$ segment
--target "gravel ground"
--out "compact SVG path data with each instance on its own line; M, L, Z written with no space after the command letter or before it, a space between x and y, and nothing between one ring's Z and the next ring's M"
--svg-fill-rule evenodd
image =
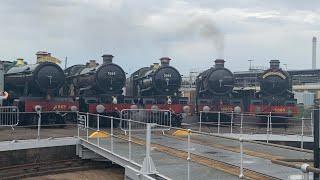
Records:
M123 180L124 178L124 169L122 168L107 168L109 169L89 170L83 171L79 171L67 173L58 174L42 176L36 177L26 178L23 180L98 180L102 179L107 180Z

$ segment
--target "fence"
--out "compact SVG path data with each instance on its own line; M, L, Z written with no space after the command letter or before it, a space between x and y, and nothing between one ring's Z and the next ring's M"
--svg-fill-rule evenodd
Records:
M278 145L252 141L244 139L239 134L239 138L230 138L196 129L187 129L172 127L154 123L150 123L143 121L137 121L130 119L118 118L96 114L77 112L77 123L67 123L64 127L52 128L59 125L41 125L41 119L40 124L27 126L17 127L14 131L21 134L14 138L51 138L77 136L79 138L95 144L100 148L107 149L114 153L131 161L143 165L141 166L150 168L140 170L143 173L149 173L153 174L158 172L174 179L199 179L203 178L220 179L230 179L230 176L251 177L255 174L269 174L276 170L279 172L274 175L280 178L288 179L288 175L305 173L302 175L309 178L309 172L319 173L319 169L313 169L300 164L294 167L300 167L304 170L298 170L283 166L279 167L274 165L271 161L270 152L274 156L281 156L288 159L293 158L309 158L310 151ZM184 136L172 136L174 131L180 131L185 132ZM121 120L129 126L124 132L120 125ZM224 173L222 167L227 167L231 169L231 175ZM157 132L158 129L168 129L165 134ZM279 160L278 164L286 164L283 160ZM132 127L139 127L139 131L135 131ZM39 132L33 127L41 127ZM172 171L179 174L179 176L175 176ZM98 132L100 135L95 136Z
M159 125L157 128L153 127L152 130L155 131L165 131L170 130L171 126L171 122L172 116L171 111L167 110L144 109L124 109L121 111L120 126L123 131L128 131L130 127L132 131L139 131L145 129L145 127L140 127L139 125L141 124L136 124L135 126L131 126L129 127L128 119L139 122L146 123L155 123L163 126L160 129Z
M85 126L81 126L82 130L78 130L78 136L103 148L119 154L124 157L132 161L142 165L149 161L149 171L143 168L140 172L150 173L154 173L158 172L174 179L195 179L203 177L217 179L227 179L231 177L221 172L221 167L225 166L234 170L230 173L234 176L236 175L241 178L246 177L252 177L256 174L264 174L263 177L267 179L272 176L289 180L289 176L299 174L303 177L309 178L310 172L318 173L319 169L307 168L305 164L299 164L295 166L303 169L299 170L288 166L285 160L278 160L275 165L271 160L275 157L281 156L288 159L297 158L305 159L310 157L306 153L311 153L310 151L278 145L252 141L243 139L241 135L237 138L229 138L219 135L197 130L169 127L163 125L128 119L110 117L101 115L86 113L79 113L79 117L87 117L84 122ZM119 127L114 126L116 121L121 121L126 123L128 128L124 131ZM186 132L185 136L174 137L170 134L177 130ZM179 177L174 176L168 172L169 167L174 167L174 171L179 172ZM97 131L106 134L105 138L100 136L95 137L90 135ZM103 127L99 126L102 121L110 121L111 127ZM156 129L170 129L165 134L161 133L157 133ZM96 121L97 127L91 125L90 121ZM139 127L139 131L134 130L132 127ZM283 166L276 166L280 162ZM141 145L146 147L146 149L142 149ZM274 153L272 158L270 152ZM212 168L210 164L215 164ZM147 131L151 129L156 131Z
M219 134L224 134L228 133L231 134L235 133L240 134L265 134L267 137L266 142L271 135L295 135L300 136L301 142L301 148L303 148L303 144L305 136L313 137L313 126L312 113L306 117L292 117L278 116L271 113L271 112L267 115L259 115L246 113L224 112L207 112L201 111L198 124L199 124L198 129L200 131Z
M0 108L0 127L11 126L9 127L17 126L19 122L19 109L15 106L3 106L1 107Z
M0 112L1 122L7 122L0 125L1 129L0 134L0 141L11 141L32 139L55 138L60 138L65 137L76 136L77 128L77 112L72 112L68 111L64 112L58 112L54 111L48 112L19 112L17 107L12 107L12 110L5 110ZM57 115L61 118L63 118L64 122L60 122L53 124L47 124L43 121L49 116L54 116ZM7 106L5 109L9 109Z

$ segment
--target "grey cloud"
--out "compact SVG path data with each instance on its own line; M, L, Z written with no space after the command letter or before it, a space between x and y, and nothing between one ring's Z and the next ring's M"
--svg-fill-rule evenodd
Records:
M247 60L252 57L260 59L259 63L264 63L272 56L281 59L290 59L291 67L300 67L300 57L308 57L310 36L319 35L316 30L319 26L319 22L311 23L304 23L297 19L290 19L290 17L300 17L295 10L301 10L319 15L319 11L312 11L317 7L317 1L303 5L299 2L284 1L280 3L274 0L265 2L256 0L239 1L235 0L215 1L201 0L197 1L145 0L134 1L126 0L121 1L103 0L37 0L33 1L15 0L0 1L0 23L4 25L0 30L0 58L12 60L18 57L24 57L29 60L34 59L34 53L38 50L47 50L62 59L68 55L70 64L83 63L89 59L100 59L101 53L111 53L115 55L115 61L124 67L127 72L132 72L141 66L145 66L157 61L160 56L172 56L172 63L185 73L192 68L202 68L212 64L212 59L221 56L227 57L227 65L234 70L245 67ZM251 13L262 13L276 10L281 13L279 17L261 18L247 15ZM290 48L302 50L290 54ZM225 49L224 56L218 53L221 49ZM284 41L292 35L291 41ZM281 46L288 50L280 50Z

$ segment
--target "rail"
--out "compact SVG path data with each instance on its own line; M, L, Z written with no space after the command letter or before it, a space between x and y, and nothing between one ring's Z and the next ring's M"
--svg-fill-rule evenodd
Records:
M9 127L13 128L13 127L18 125L19 121L19 109L15 106L1 106L0 109L0 127Z
M174 127L170 127L170 130L165 134L152 133L156 135L152 139L148 134L148 126L152 127L156 129L163 128L168 128L168 126L151 123L152 124L128 119L117 118L113 117L80 112L79 115L88 117L86 124L85 122L86 127L80 127L85 130L83 138L88 141L92 140L89 135L90 134L95 131L102 132L108 132L113 139L120 139L123 141L128 143L128 151L126 154L129 160L134 161L133 155L137 152L132 152L132 148L134 143L150 144L147 142L152 141L150 147L147 146L147 152L154 147L160 152L163 147L172 148L176 148L176 151L182 150L182 151L187 153L181 157L186 157L186 164L193 162L200 162L203 154L202 150L195 150L195 142L197 142L199 137L210 139L217 138L232 141L234 148L227 148L231 146L229 145L222 148L233 153L239 153L239 163L235 168L231 162L217 161L214 162L222 165L238 169L238 174L239 178L257 176L262 176L263 172L258 172L257 168L253 170L247 166L247 160L249 155L260 157L267 159L270 161L276 159L276 157L269 156L267 152L260 154L259 153L255 154L252 150L248 150L249 147L253 145L259 146L270 147L270 146L287 150L301 152L302 154L311 153L311 151L303 149L273 144L253 141L245 139L240 136L240 138L234 138L226 137L221 134L214 134L196 130ZM184 131L186 133L184 138L177 138L180 142L176 141L179 145L181 143L185 144L182 149L177 148L172 146L168 146L167 142L165 141L165 137L171 137L170 133L174 131ZM115 121L126 121L128 127L132 127L139 125L139 127L145 127L143 131L134 131L133 129L129 128L127 134L122 134L120 128L114 126ZM103 119L109 119L112 125L108 128L94 127L90 127L90 120L96 121L98 126ZM192 166L187 165L187 174L185 175L185 179L192 179L190 173ZM97 145L105 147L101 137L97 137L96 140ZM147 165L152 172L156 171L153 163ZM112 152L115 151L113 142L111 142L110 147ZM166 149L166 153L171 153L170 150ZM153 156L148 152L147 155L151 157ZM265 166L271 166L265 162ZM151 159L146 162L153 162ZM285 156L286 152L282 155ZM235 175L234 171L232 175Z
M167 110L151 109L122 109L120 115L120 126L122 130L126 132L130 130L128 129L131 128L131 131L139 131L144 130L145 127L136 126L132 127L129 127L128 121L124 121L123 119L128 120L132 120L141 122L146 123L156 123L160 125L164 125L165 128L159 128L159 127L156 129L154 128L151 130L156 131L166 131L170 130L171 126L172 122L171 124L172 118L171 120L172 115L171 111Z
M314 132L313 128L313 124L312 113L306 117L290 117L273 115L272 111L267 115L260 115L249 113L224 112L217 111L200 111L199 118L198 127L198 131L203 132L201 131L219 134L244 134L246 133L251 135L258 134L266 134L266 142L269 143L271 135L281 135L285 136L290 135L295 135L300 137L300 148L303 149L306 137L313 137Z

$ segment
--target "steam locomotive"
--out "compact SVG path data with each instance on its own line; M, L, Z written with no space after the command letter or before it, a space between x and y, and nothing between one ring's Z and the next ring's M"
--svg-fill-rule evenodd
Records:
M234 86L234 77L232 72L228 69L224 67L225 60L221 59L215 59L215 66L199 74L196 80L196 112L204 112L204 114L201 118L202 121L218 121L218 117L221 121L221 122L230 120L230 114L226 113L234 111L240 112L244 108L242 97L236 96L236 94L233 90Z
M44 54L44 52L37 52L37 63L28 65L22 62L24 59L18 59L17 65L8 69L4 76L5 89L10 95L5 105L13 105L18 107L20 112L26 112L20 115L20 124L24 125L29 124L36 124L38 120L36 114L30 112L41 111L54 111L57 113L42 113L43 124L65 124L65 115L59 112L70 111L77 111L78 105L74 102L72 98L59 96L59 91L65 81L65 76L63 71L60 66L52 62L42 62L41 59L50 57L50 54Z
M125 85L126 75L123 69L118 65L113 62L113 55L102 55L103 63L100 65L94 61L91 60L87 65L75 65L70 67L65 70L65 73L67 77L67 86L66 90L70 96L77 97L80 105L79 109L83 112L97 113L110 116L119 117L119 114L122 109L130 108L131 103L130 99L125 102L125 99L123 93L123 88ZM103 121L100 125L108 125L110 121Z
M298 113L297 102L292 91L292 81L290 75L285 71L279 67L280 61L278 60L270 60L270 68L262 73L259 77L260 87L260 91L256 93L255 97L253 97L250 103L249 108L249 112L254 113L260 115L269 115L271 111L271 113L274 122L286 123L288 120L288 118L279 118L282 117L291 117Z
M168 110L172 112L171 123L172 126L180 126L182 119L182 114L190 110L190 106L188 106L188 99L184 97L181 97L181 93L179 90L181 85L182 79L179 71L170 65L171 58L165 57L161 57L160 60L161 64L156 63L148 67L144 67L138 70L131 75L127 82L126 94L130 97L132 97L135 103L137 108L158 110L159 109L164 110Z
M271 60L269 69L262 73L258 79L260 86L260 90L258 91L241 89L234 89L234 80L233 73L224 67L224 60L218 58L215 62L215 66L199 74L196 81L196 104L197 112L203 112L201 118L202 122L216 122L219 118L221 122L228 122L230 119L230 112L232 111L237 113L244 112L249 112L250 114L254 114L261 118L264 122L270 114L271 112L273 123L279 123L286 124L290 117L298 113L298 109L296 105L296 100L292 91L292 85L291 78L288 73L279 67L279 60Z

